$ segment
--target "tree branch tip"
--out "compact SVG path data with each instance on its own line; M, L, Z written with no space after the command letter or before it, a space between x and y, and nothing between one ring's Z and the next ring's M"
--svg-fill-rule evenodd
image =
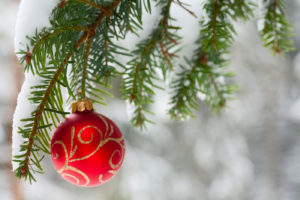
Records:
M220 105L220 108L223 109L226 107L226 100L224 99L222 99L219 105Z
M204 53L200 56L199 60L200 64L204 64L203 65L207 64L207 57L206 53Z
M60 5L59 3L59 8L63 8L65 6L66 2L66 0L61 0Z
M197 15L192 11L184 6L181 2L177 0L176 2L175 0L175 3L186 11L191 15L196 18L197 18Z
M25 62L27 66L30 62L32 58L32 53L29 51L27 51L25 57Z
M134 101L136 100L136 96L132 93L130 95L131 100Z
M20 170L22 178L25 178L26 176L28 171L26 167L24 165Z

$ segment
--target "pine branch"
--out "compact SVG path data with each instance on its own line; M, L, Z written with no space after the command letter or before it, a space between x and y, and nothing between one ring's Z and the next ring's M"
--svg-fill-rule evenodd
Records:
M115 40L125 39L128 33L137 34L137 30L141 29L143 8L150 13L152 9L150 0L116 0L112 1L94 0L62 0L52 12L50 20L51 26L35 32L33 36L28 37L29 42L26 48L20 51L21 56L20 63L26 62L25 71L39 76L41 80L39 84L31 87L31 93L28 99L37 107L28 118L20 120L25 123L18 131L26 141L20 147L20 155L15 155L14 162L18 162L19 166L16 170L16 176L28 178L30 182L35 179L32 173L43 173L41 162L43 158L41 152L49 154L50 139L49 132L58 125L68 112L64 111L63 105L75 99L80 94L82 98L88 98L97 103L105 104L104 96L112 96L107 90L111 85L111 78L123 75L122 91L124 99L134 107L134 111L131 123L143 129L147 122L151 122L148 118L148 113L152 114L149 107L153 101L152 97L155 93L155 88L161 89L158 84L161 79L165 80L170 71L175 68L174 61L177 56L180 38L177 34L178 27L172 25L174 18L170 16L171 5L176 4L191 15L197 17L181 0L154 0L161 11L157 24L149 36L137 44L135 49L131 52L117 44ZM201 28L199 37L196 43L198 47L190 59L185 58L185 64L180 66L182 70L177 74L176 79L172 84L174 92L172 96L170 113L171 117L186 119L193 116L193 111L198 109L199 98L206 102L213 110L218 111L225 106L227 101L232 98L232 93L238 88L227 79L234 74L227 69L229 61L228 56L230 48L234 40L235 31L232 21L240 19L247 20L251 16L254 5L250 0L206 0L204 10L207 17L200 21ZM271 48L276 52L284 52L293 48L289 38L291 29L284 15L284 0L264 0L266 6L265 25L261 35L266 46ZM125 66L116 59L118 55L129 56L130 60ZM70 98L65 102L62 93L63 88L67 89Z
M37 50L47 42L52 37L63 32L61 31L55 31L51 34L44 29L43 34L37 34L39 39L36 40L32 39L31 42L36 41L32 52L30 55L30 59L28 59L28 52L23 56L23 60L29 61L26 65L30 65L32 69L36 66L35 71L42 77L44 77L44 84L39 86L34 86L43 90L40 91L33 91L32 94L36 95L30 99L35 103L39 103L36 111L32 113L32 117L27 119L22 119L29 122L26 126L25 124L26 129L20 128L20 132L24 138L29 138L21 146L22 155L15 156L15 162L19 162L19 166L16 170L16 176L19 177L29 178L29 181L35 180L33 176L32 172L42 172L38 151L42 150L46 153L48 153L50 138L46 128L51 128L52 124L44 124L48 121L47 117L51 116L53 122L60 121L55 113L60 113L64 115L65 112L54 109L59 107L62 111L62 97L60 87L55 85L59 83L63 85L64 81L59 82L60 76L65 69L68 63L68 60L73 56L75 51L87 40L86 58L84 64L85 68L87 65L88 59L92 41L96 31L99 25L106 16L111 16L113 11L121 1L117 0L107 7L99 15L94 22L90 24L70 50L57 69L56 66L57 61L54 56L60 48L55 47L57 51L54 53L49 51L43 56L53 58L49 63L54 63L54 68L46 67L46 61L40 62L43 67L39 68L38 62L34 62L31 65L31 58L34 61L38 61L41 55ZM36 166L39 171L29 167L31 162ZM85 81L83 81L82 85L83 91L85 88ZM83 79L84 80L86 79L86 72L85 70ZM36 149L33 148L35 145ZM64 77L65 81L66 77Z
M124 38L126 34L130 31L134 33L138 29L142 27L139 24L141 15L139 10L134 9L138 7L140 10L140 5L138 5L137 1L124 1L120 4L118 13L113 14L107 17L105 21L100 25L91 48L91 52L90 59L87 71L88 78L87 91L93 101L101 104L105 104L101 95L111 96L111 94L102 89L98 89L95 85L98 85L106 87L110 87L110 78L120 74L123 72L118 71L116 67L117 66L124 70L125 66L119 62L115 57L115 54L120 55L131 56L127 53L127 49L115 44L112 40L112 38Z
M229 70L228 72L226 68L228 61L225 57L227 55L233 41L233 37L235 33L234 27L230 21L231 19L236 20L239 18L248 19L252 12L251 6L253 6L252 2L238 0L232 1L212 0L214 1L209 1L204 5L204 9L207 15L208 19L207 21L204 20L200 21L201 26L200 37L197 42L198 48L190 61L186 59L187 67L181 66L183 72L177 73L178 79L173 82L174 93L170 102L172 106L169 112L172 118L187 119L194 116L193 114L193 110L198 110L198 100L199 96L207 103L211 106L213 110L218 111L225 106L227 99L230 99L231 94L238 88L234 85L231 85L222 80L233 75Z
M196 14L186 7L186 4L183 3L179 0L173 2L178 5L182 8L187 12L193 16L193 17L197 18Z
M27 51L21 50L21 51L17 53L23 55L20 59L20 63L26 62L25 68L25 72L30 70L32 74L38 74L42 71L46 71L46 61L47 55L52 55L50 56L54 57L54 53L52 49L46 48L47 46L51 46L55 43L54 42L57 37L65 35L65 37L68 37L68 33L73 32L80 33L80 31L84 31L86 29L85 28L77 26L73 27L67 27L69 26L64 27L60 27L51 29L52 28L45 28L41 31L31 38L27 37L33 47L30 53L29 49L30 49L28 45L27 47ZM35 53L38 52L38 54ZM44 50L46 51L41 51Z
M87 43L86 52L85 61L83 65L82 75L81 79L82 79L81 89L82 95L82 99L85 99L86 97L86 92L85 94L86 88L87 71L88 61L89 57L92 44L94 35L95 34L94 31L92 33L88 34L87 39Z
M172 30L176 31L179 27L174 27L170 25L171 18L170 15L170 8L173 0L169 0L165 1L159 1L157 5L158 6L162 5L161 18L157 25L148 38L137 44L137 48L132 52L133 56L132 60L128 62L128 66L125 71L126 76L123 81L123 98L131 103L134 107L134 114L131 121L134 126L138 126L142 129L145 128L145 122L153 123L144 115L147 113L151 113L147 107L149 104L153 103L152 96L154 93L154 88L161 88L154 82L158 80L155 68L162 70L162 74L165 76L168 70L172 69L172 64L171 60L176 56L173 49L178 43L179 37Z
M45 127L39 126L42 115L45 109L45 106L47 102L50 95L51 91L56 83L58 78L66 64L67 60L73 55L70 52L69 54L63 65L59 68L51 80L49 86L48 86L41 102L38 107L37 111L35 112L32 130L29 136L27 144L23 144L27 146L26 148L25 159L24 161L17 170L17 177L19 173L20 173L20 175L26 178L26 177L29 173L29 162L31 154L34 141L34 137L36 137L38 133L38 131L37 133L38 128L47 128ZM37 165L40 162L37 160L35 164ZM31 176L30 174L29 179Z
M85 0L67 0L69 1L73 1L80 2L87 5L91 6L100 10L100 11L105 12L105 8L104 8L98 4L96 4L96 3ZM63 0L62 2L64 2Z
M240 18L243 20L249 20L249 18L253 16L253 10L256 6L256 4L250 0L234 0L229 2L228 1L228 5L232 11L233 12L228 13L233 20L237 20Z
M282 53L290 51L294 49L293 43L291 39L290 38L292 34L293 30L293 26L290 24L285 16L284 10L285 6L285 0L269 0L271 1L264 0L264 2L266 10L264 18L264 27L261 32L261 35L264 46L270 48L275 53Z

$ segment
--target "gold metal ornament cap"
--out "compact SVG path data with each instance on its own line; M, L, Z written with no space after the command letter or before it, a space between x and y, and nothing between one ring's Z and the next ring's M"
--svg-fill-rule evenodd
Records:
M72 103L72 113L77 112L83 112L87 110L88 111L92 111L93 109L93 105L91 100L77 100L77 101Z

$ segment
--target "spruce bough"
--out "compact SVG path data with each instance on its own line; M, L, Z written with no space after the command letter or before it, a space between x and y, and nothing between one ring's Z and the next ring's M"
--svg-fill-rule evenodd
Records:
M78 96L83 99L87 98L96 103L105 104L104 97L112 95L104 89L111 87L111 79L117 77L123 77L122 88L123 99L129 102L134 108L131 122L142 129L146 127L147 122L152 122L148 117L152 112L148 109L153 100L155 93L155 88L162 89L156 83L160 80L157 72L163 74L163 81L171 75L170 71L177 71L170 86L172 90L169 113L172 119L187 119L193 116L194 110L198 110L199 95L204 96L204 100L213 110L218 111L224 107L238 87L229 83L226 78L234 75L228 68L228 58L229 50L234 40L235 30L232 22L236 20L247 20L251 17L256 6L251 0L205 0L203 10L198 13L192 12L188 6L180 0L114 0L110 1L96 0L62 0L52 12L50 19L51 26L38 31L32 36L28 36L28 41L27 49L20 50L20 63L25 63L25 73L37 74L43 81L38 85L32 86L29 99L36 107L29 117L21 120L25 124L18 129L25 142L20 146L20 153L14 156L13 162L17 162L19 167L15 170L17 178L23 177L31 182L35 181L34 173L43 173L41 152L49 154L50 139L49 131L58 126L60 122L68 113L62 106L76 100ZM261 32L262 42L275 53L283 53L293 49L292 42L289 38L293 29L284 15L284 0L263 0L264 9L264 27ZM199 28L191 31L199 31L199 37L196 42L197 48L192 58L185 58L185 64L178 65L174 62L180 57L180 47L181 37L178 33L179 27L174 25L176 18L170 14L171 6L178 6L182 8L182 12L186 12L195 17L199 22ZM142 28L142 10L151 13L154 3L156 8L161 10L158 22L148 37L137 44L135 49L130 52L126 49L117 45L114 41L120 39L125 39L129 32L136 34L138 30ZM128 56L130 61L124 65L115 58L119 55ZM66 103L63 99L62 89L67 89L69 97ZM200 14L205 14L206 18L197 18Z

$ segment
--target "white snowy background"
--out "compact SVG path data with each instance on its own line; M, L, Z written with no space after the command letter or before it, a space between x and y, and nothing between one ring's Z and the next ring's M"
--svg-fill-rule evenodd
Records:
M201 105L201 112L197 113L198 117L187 122L171 122L166 114L168 95L158 90L155 103L152 108L156 115L152 118L157 124L149 127L144 134L130 126L126 105L120 98L118 83L116 80L115 98L109 100L110 105L106 107L97 107L98 111L110 117L119 125L125 136L127 147L125 160L119 174L111 181L98 188L79 188L64 181L55 171L49 157L43 161L44 175L37 176L38 182L31 185L26 182L15 179L10 171L12 120L19 90L23 81L22 67L18 66L13 49L23 48L26 43L25 35L32 35L34 30L48 25L49 11L59 0L0 0L0 167L0 200L41 200L63 200L67 199L78 200L102 199L109 200L255 200L298 200L300 195L300 60L299 50L300 46L300 5L299 1L287 1L288 17L295 26L296 33L295 38L296 50L283 57L275 56L268 50L263 48L257 32L257 22L259 18L259 11L254 19L247 23L241 22L236 23L238 35L232 49L232 61L231 68L236 71L235 82L241 86L241 90L236 94L237 100L230 102L225 111L219 116L213 115L205 105ZM179 33L184 36L184 55L191 55L194 47L193 43L198 33L196 21L177 6L172 6L172 14L179 19L177 23L185 28ZM25 98L28 92L24 89L18 99L19 106L16 111L14 129L18 124L18 119L27 114L31 108ZM200 16L201 0L185 0L193 5L192 10ZM155 24L155 11L152 16L145 15L146 25ZM133 36L121 43L130 48L137 39ZM24 88L36 81L27 74ZM141 35L145 37L152 29L147 25ZM13 142L21 143L16 134ZM18 145L14 145L13 151L17 151Z

